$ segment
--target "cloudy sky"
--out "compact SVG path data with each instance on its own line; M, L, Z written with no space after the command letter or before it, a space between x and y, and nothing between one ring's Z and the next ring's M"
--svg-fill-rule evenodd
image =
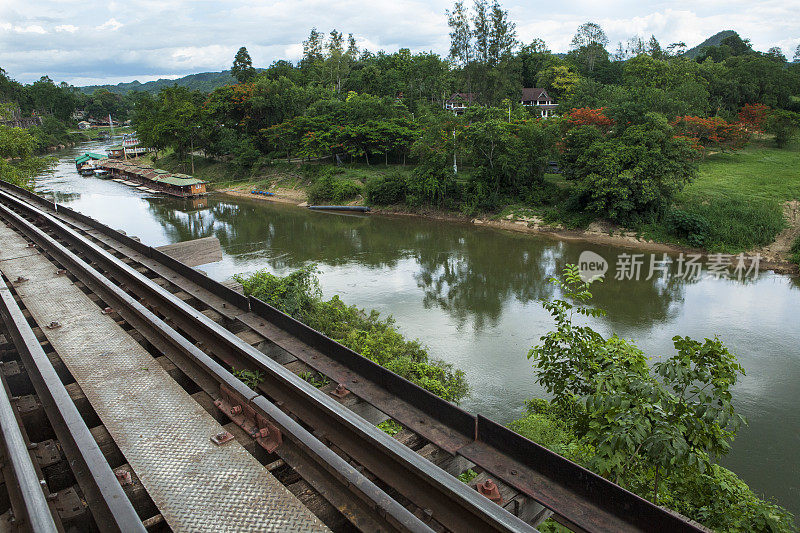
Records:
M436 0L337 0L294 0L251 2L235 0L135 0L121 1L63 0L0 0L0 65L13 78L28 83L45 74L56 80L78 85L154 79L229 68L236 50L243 45L249 49L255 66L262 67L277 59L297 60L311 26L327 33L332 29L354 34L362 48L393 51L401 47L447 53L448 33L445 11L452 2ZM542 2L507 0L503 3L517 27L519 39L526 43L535 38L543 38L554 52L566 51L577 26L587 20L600 23L613 44L637 34L646 37L653 34L664 44L683 40L690 48L721 29L733 29L750 40L758 51L779 45L789 57L800 42L800 0L673 0L669 2L565 0Z

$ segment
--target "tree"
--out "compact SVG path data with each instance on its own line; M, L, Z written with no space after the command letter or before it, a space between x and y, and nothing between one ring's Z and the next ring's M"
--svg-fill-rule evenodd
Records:
M475 0L473 8L474 14L472 19L473 27L473 35L475 39L475 56L478 61L484 64L488 63L490 59L490 45L492 29L491 18L488 4L486 0Z
M793 60L795 62L800 62L800 45L799 43L795 49Z
M775 46L770 48L765 55L769 58L774 60L780 63L786 63L787 59L780 47Z
M54 163L52 159L33 156L36 143L34 137L25 129L0 125L0 179L13 184L24 187L30 187L30 179L43 171Z
M505 58L511 55L517 44L515 24L509 21L507 11L503 10L499 2L495 0L492 5L490 15L491 27L488 44L489 58L490 65L497 65L501 59Z
M685 42L679 41L681 42L674 42L668 45L666 51L667 56L676 57L681 55L686 51L687 46Z
M318 81L319 68L324 58L323 52L324 42L324 36L315 27L310 30L308 39L303 42L303 55L300 64L304 77L307 81Z
M593 71L597 59L605 49L609 41L605 33L598 24L591 22L587 22L579 27L571 42L572 50L585 50L587 54L587 65L589 72Z
M252 65L252 61L250 55L245 47L241 47L236 54L231 69L231 75L240 83L246 83L253 79L256 73L256 72Z
M339 93L341 89L342 79L349 73L350 67L350 57L345 53L344 46L344 38L342 33L338 32L335 29L330 32L330 37L327 43L328 55L325 61L326 82L334 86L335 92Z
M687 138L691 141L695 149L705 154L708 150L725 151L731 151L743 148L749 139L749 135L742 123L729 123L720 117L714 117L678 116L672 123L677 135Z
M767 119L771 108L762 104L745 104L741 109L738 114L739 121L743 126L749 130L759 132L763 131Z
M467 86L468 92L472 92L469 74L468 66L472 58L473 47L472 42L473 34L471 29L467 12L462 0L454 4L452 11L447 11L451 42L450 49L449 58L462 68L467 70Z
M569 113L564 116L564 125L569 129L582 126L595 126L602 132L607 133L613 124L613 120L609 118L605 115L605 108L594 109L590 108L579 108L577 109L572 109Z
M696 154L688 140L676 137L673 129L662 115L651 113L645 117L643 123L629 126L615 136L605 136L597 126L584 126L570 129L564 137L561 167L566 178L575 182L575 198L578 203L596 214L624 224L651 219L661 213L671 202L675 194L697 174Z
M662 59L664 55L663 51L660 44L654 35L652 34L647 46L648 52L650 56L656 59Z
M605 312L589 305L591 284L602 279L583 280L578 265L567 265L563 271L563 280L551 278L563 297L543 304L555 321L557 328L541 337L541 343L531 349L527 356L534 361L536 381L553 397L552 403L577 419L573 426L593 447L600 460L597 466L602 473L617 479L628 470L641 463L656 468L652 500L657 503L659 470L673 472L683 469L694 472L706 472L713 458L727 453L738 429L745 420L733 408L731 389L744 371L735 358L718 339L706 339L702 342L679 336L672 338L677 354L653 366L655 376L648 367L645 355L634 345L614 335L606 339L592 328L573 322L575 315L599 318Z
M555 97L561 97L569 95L581 79L579 75L573 71L566 65L553 65L540 72L537 77L538 86L548 89Z
M800 129L800 114L794 112L783 110L773 110L770 114L766 122L766 131L775 135L775 139L776 145L780 148L785 148L797 134Z

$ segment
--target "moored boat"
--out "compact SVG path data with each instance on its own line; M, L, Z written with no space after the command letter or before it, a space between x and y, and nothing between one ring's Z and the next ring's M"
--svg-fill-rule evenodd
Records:
M89 176L94 174L95 169L91 165L85 164L78 168L78 170L79 174L83 176Z

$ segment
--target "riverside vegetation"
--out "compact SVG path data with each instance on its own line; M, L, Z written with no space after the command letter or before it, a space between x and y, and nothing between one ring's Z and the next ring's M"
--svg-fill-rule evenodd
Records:
M427 390L449 401L457 403L467 394L468 388L463 372L444 362L431 360L425 348L417 341L406 340L394 327L391 317L381 318L377 311L365 312L353 306L348 306L336 296L327 301L322 299L321 291L314 266L308 266L281 278L265 271L257 272L249 276L236 275L235 279L243 285L244 294L256 297Z
M677 511L713 529L723 531L794 531L793 518L785 509L759 498L733 473L714 462L728 451L742 418L735 412L730 389L744 371L718 338L695 341L687 337L674 337L676 354L651 366L637 346L614 335L608 338L574 321L575 315L601 316L603 312L590 306L590 284L582 281L575 265L564 268L563 281L553 279L563 297L544 304L556 321L556 329L547 333L528 355L534 362L534 377L550 395L550 399L532 399L521 418L509 424L513 430L646 498ZM345 304L337 296L323 301L313 265L281 277L263 271L236 277L248 295L253 295L441 397L456 403L469 392L462 372L448 364L432 360L418 341L408 341L394 328L391 318L381 319L376 311L367 312ZM391 435L403 428L390 419L379 427ZM561 530L557 523L549 520L539 527L544 531ZM324 383L319 376L304 376L315 385ZM476 473L467 471L462 476L466 482Z

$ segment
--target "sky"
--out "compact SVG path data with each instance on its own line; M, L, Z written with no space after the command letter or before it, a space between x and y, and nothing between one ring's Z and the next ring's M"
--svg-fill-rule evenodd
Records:
M325 33L333 29L353 34L361 48L391 52L404 47L414 52L431 51L446 55L449 45L446 11L453 3L436 0L393 0L389 1L321 0L244 1L236 0L136 0L120 1L66 0L0 0L0 66L13 78L27 84L46 74L56 81L80 85L174 78L193 73L228 69L239 46L246 46L256 67L265 67L277 59L299 60L303 44L312 26ZM663 45L682 40L691 48L720 30L731 29L750 39L757 51L779 46L790 59L800 41L800 0L673 0L668 2L567 0L543 2L507 0L502 4L517 27L518 39L525 43L541 37L553 52L566 52L577 27L588 20L601 24L611 41L610 50L635 35L647 38L654 34Z

